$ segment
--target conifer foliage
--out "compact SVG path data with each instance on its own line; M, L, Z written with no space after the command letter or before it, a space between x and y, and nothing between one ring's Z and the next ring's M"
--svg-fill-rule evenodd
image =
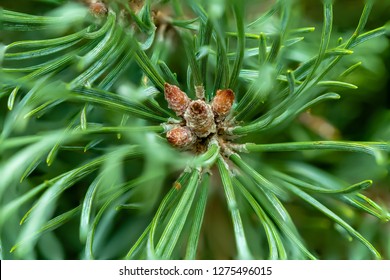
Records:
M372 54L366 44L388 44L389 25L368 29L367 25L375 1L362 1L360 18L351 18L356 28L342 34L335 26L335 11L339 4L324 0L318 6L320 24L305 16L303 1L175 0L131 0L89 1L36 0L41 9L6 4L0 10L0 258L11 259L261 259L389 258L390 249L385 249L386 223L390 218L385 199L375 199L373 193L382 189L373 179L390 184L383 170L389 170L390 135L368 139L344 139L342 126L336 127L348 112L338 111L331 117L325 113L338 103L353 107L343 97L357 90L355 75L365 63L358 59ZM375 178L347 177L340 171L352 154L359 156L354 168L365 165ZM388 123L381 129L388 132Z

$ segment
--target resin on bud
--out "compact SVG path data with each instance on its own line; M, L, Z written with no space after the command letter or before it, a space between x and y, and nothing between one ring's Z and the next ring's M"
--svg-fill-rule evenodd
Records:
M193 145L196 141L196 137L193 133L188 127L183 127L179 126L173 128L167 132L166 137L169 143L173 146L180 149L184 149L188 148Z
M182 187L182 185L180 183L176 181L175 183L174 181L174 185L173 185L176 190L180 190Z
M234 100L234 92L230 89L224 89L220 90L217 90L216 95L213 100L211 106L214 113L217 121L220 121L224 119L229 113L233 104Z
M201 100L197 100L191 102L186 110L184 114L184 118L186 121L186 126L192 129L192 130L197 136L201 138L206 137L211 133L216 133L216 125L214 119L214 115L210 105L205 102L206 101Z
M176 114L178 116L182 116L186 110L189 105L191 101L188 97L185 92L181 91L179 87L165 83L164 88L164 96L168 103L168 107L173 110Z

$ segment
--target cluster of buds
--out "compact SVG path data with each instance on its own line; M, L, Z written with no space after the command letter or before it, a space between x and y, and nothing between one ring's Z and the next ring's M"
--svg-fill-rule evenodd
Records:
M179 87L165 83L164 90L165 99L167 100L169 108L175 112L177 116L182 118L182 123L175 126L168 131L166 135L168 142L173 146L179 149L184 150L191 149L197 142L201 142L211 135L215 134L218 130L218 128L229 114L234 101L234 92L230 89L224 89L216 91L216 95L210 104L206 103L204 99L200 98L196 100L191 100Z

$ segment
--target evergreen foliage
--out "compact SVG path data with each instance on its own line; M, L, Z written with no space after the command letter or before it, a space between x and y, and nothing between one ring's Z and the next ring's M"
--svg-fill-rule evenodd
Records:
M381 60L388 45L389 25L382 21L371 29L375 6L388 4L359 1L360 18L349 18L356 26L354 30L339 28L335 14L342 4L324 0L314 8L321 12L320 25L306 15L304 1L280 0L273 1L203 0L87 1L38 0L15 7L10 1L1 1L0 18L0 258L5 259L335 259L371 259L390 258L389 227L389 180L388 176L390 144L389 113L379 96L386 96L376 84L386 76ZM217 129L195 139L187 150L173 148L165 137L168 131L189 121L177 116L163 96L166 84L178 86L192 100L204 97L205 103L211 105L218 90L229 89L234 93L235 100L229 114L215 120ZM355 127L362 116L373 123ZM33 9L30 3L35 2L42 10Z

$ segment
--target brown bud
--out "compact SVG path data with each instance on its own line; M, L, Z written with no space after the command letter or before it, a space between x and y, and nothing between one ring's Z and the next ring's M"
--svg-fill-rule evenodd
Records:
M141 10L144 4L144 0L131 0L129 1L129 5L131 9L131 10L137 13Z
M89 8L92 14L96 16L102 16L107 14L108 10L105 4L100 1L90 1L89 6Z
M173 146L180 149L185 149L189 147L196 142L196 137L190 129L186 127L176 127L174 128L173 128L167 132L166 137L169 143Z
M164 87L164 91L165 99L166 99L168 103L168 107L173 110L176 114L178 116L182 116L187 108L190 102L190 100L186 94L185 92L181 91L179 87L165 83Z
M223 120L229 113L231 108L234 101L234 92L230 89L224 89L220 90L217 90L216 95L213 100L212 103L212 109L215 115L217 120Z
M216 126L214 120L214 115L210 105L206 103L202 100L197 100L191 102L188 107L184 114L184 118L186 122L187 127L191 128L196 135L201 138L207 136L211 133L216 133Z

